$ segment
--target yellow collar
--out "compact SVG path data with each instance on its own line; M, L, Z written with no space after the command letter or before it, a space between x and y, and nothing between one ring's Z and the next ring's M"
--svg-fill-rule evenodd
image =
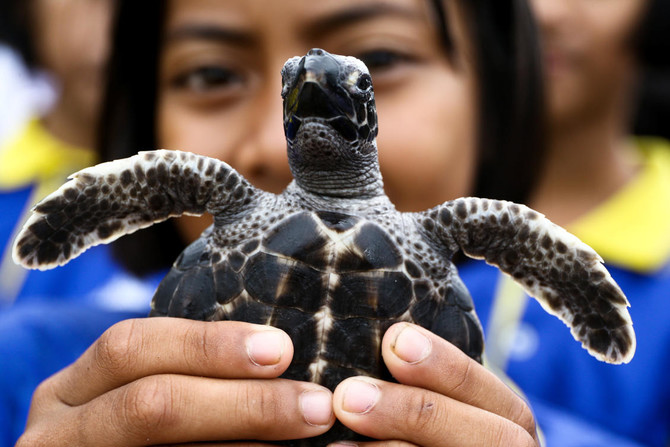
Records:
M0 148L0 192L11 191L31 186L30 197L21 217L14 228L10 241L14 239L27 218L30 208L34 203L59 187L68 175L94 163L96 157L92 151L68 145L56 139L46 131L38 120L31 120L16 137ZM0 294L10 302L16 298L26 280L27 270L19 268L11 259L11 244L8 244L0 255Z
M95 154L90 150L70 145L58 140L48 133L39 120L34 119L27 124L23 131L0 148L0 190L11 190L53 179L62 182L66 176L95 162Z
M567 228L596 250L607 262L636 271L644 272L655 271L667 264L670 258L670 143L662 139L640 138L635 141L640 151L643 166L637 177L603 204Z

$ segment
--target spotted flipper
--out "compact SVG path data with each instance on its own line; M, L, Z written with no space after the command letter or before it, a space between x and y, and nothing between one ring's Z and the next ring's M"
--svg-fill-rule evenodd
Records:
M33 213L16 239L13 251L13 259L26 267L44 270L64 264L92 246L110 242L120 237L151 225L182 214L199 215L207 211L217 215L239 211L263 192L254 188L239 174L227 164L218 160L185 152L160 150L140 153L132 157L100 164L77 172L62 186L35 206Z
M527 207L509 202L475 198L464 198L449 202L418 215L420 222L432 237L436 237L455 251L461 249L467 256L483 259L488 263L496 266L515 280L551 314L556 316L569 326L573 335L592 356L609 363L628 363L634 354L636 341L628 309L629 303L602 263L602 259L588 246L562 228L552 223L541 214Z

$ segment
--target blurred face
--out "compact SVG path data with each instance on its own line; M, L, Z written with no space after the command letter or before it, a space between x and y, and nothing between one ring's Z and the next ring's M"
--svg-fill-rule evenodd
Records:
M287 58L306 53L310 48L319 47L332 53L358 56L371 68L379 117L379 157L387 193L400 210L423 210L451 198L467 194L471 188L475 154L475 88L471 69L465 62L452 65L440 43L429 4L424 0L284 0L280 1L252 0L173 0L169 4L163 50L159 68L158 141L161 147L191 151L221 159L229 163L259 188L278 193L291 181L282 124L281 69ZM188 218L179 224L189 239L198 234L204 224ZM456 45L467 50L460 27L450 23L454 29Z
M33 0L31 7L32 20L38 64L55 76L61 90L60 95L67 103L68 111L81 122L90 123L92 116L97 116L101 95L104 71L109 48L109 34L111 23L111 11L113 3L111 0Z
M531 0L532 5L541 29L551 120L554 127L587 121L590 117L621 106L622 95L626 96L632 86L635 67L634 55L631 44L634 33L644 11L647 0Z

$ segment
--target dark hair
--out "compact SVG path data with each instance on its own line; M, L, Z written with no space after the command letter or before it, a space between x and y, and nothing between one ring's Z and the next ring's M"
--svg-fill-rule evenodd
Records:
M635 37L635 44L637 48L638 60L643 67L656 70L666 70L670 69L670 32L667 31L670 24L670 3L666 0L649 0L645 14L638 28L638 31Z
M460 3L470 23L470 32L475 48L479 87L479 105L480 115L478 133L478 167L476 172L474 194L481 197L510 200L516 202L526 202L538 178L544 152L545 118L542 73L542 62L535 23L527 2L523 0L464 0Z
M526 200L536 180L543 151L541 139L544 122L543 116L541 66L536 32L529 8L525 0L462 0L460 5L469 24L470 36L474 42L479 85L478 167L474 194L482 196L522 202ZM106 96L102 113L99 147L104 160L126 157L140 150L156 149L155 130L156 79L166 1L161 0L143 0L140 6L136 1L123 0L118 2ZM169 221L115 241L113 249L117 257L132 272L142 274L168 267L184 246L173 224ZM449 57L453 49L443 0L429 0L435 11L442 43Z
M667 28L670 24L670 3L666 0L650 0L646 13L638 29L635 41L638 59L641 69L639 88L637 94L636 114L633 124L633 133L639 135L652 135L670 138L670 73L670 33Z
M0 3L0 43L7 45L15 50L21 57L26 65L32 69L37 65L34 43L31 33L32 25L30 15L30 10L32 2L29 0L2 0Z
M100 155L103 161L127 157L139 151L157 149L155 133L158 67L166 5L165 0L143 0L141 5L132 1L118 1L114 23L112 48L109 61L108 79L101 114L101 122L98 134ZM112 244L113 254L128 270L138 275L143 275L169 267L186 245L172 221L168 220L144 230L121 238Z

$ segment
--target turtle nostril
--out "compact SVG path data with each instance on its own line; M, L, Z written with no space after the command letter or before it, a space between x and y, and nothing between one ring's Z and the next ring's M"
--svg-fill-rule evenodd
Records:
M308 53L308 55L312 55L321 56L324 54L324 50L323 50L319 48L312 48Z

